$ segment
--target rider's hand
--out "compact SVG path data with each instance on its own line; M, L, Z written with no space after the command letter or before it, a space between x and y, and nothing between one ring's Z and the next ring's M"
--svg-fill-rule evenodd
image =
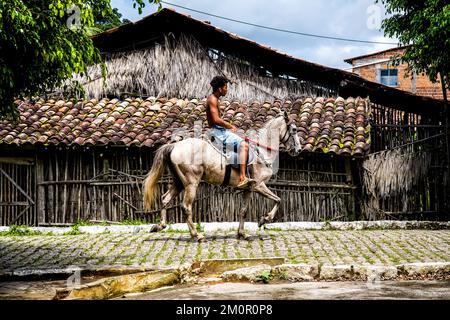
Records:
M237 132L237 128L233 125L232 126L230 129L233 133L236 133Z

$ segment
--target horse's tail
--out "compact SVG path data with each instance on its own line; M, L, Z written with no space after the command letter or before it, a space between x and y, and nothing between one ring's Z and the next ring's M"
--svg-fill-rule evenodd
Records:
M157 190L156 185L158 181L164 172L165 166L167 164L171 161L169 158L174 146L173 144L169 144L161 147L156 151L152 167L146 178L143 183L144 187L143 192L143 200L145 209L150 209L152 204L156 197Z

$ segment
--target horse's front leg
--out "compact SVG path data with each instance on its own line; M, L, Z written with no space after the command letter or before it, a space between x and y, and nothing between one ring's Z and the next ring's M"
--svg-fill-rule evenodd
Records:
M276 195L269 189L268 188L264 182L261 182L263 183L257 185L253 190L257 192L265 197L275 201L275 204L272 210L261 217L261 218L258 225L258 227L264 226L263 225L272 221L278 209L281 199Z
M251 193L249 192L251 191L244 191L243 196L243 206L240 211L239 217L240 217L238 233L237 235L238 239L243 239L248 240L249 236L245 235L244 225L246 216L247 215L250 198Z

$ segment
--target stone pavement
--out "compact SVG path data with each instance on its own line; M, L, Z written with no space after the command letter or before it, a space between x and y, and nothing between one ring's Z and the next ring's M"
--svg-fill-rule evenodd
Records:
M133 233L112 233L65 235L13 236L0 236L0 274L30 270L43 270L76 267L84 268L89 267L102 268L123 266L153 268L177 268L186 263L208 259L284 257L287 263L302 264L346 265L350 264L365 265L394 265L421 262L450 262L450 230L326 230L304 230L292 231L262 230L251 232L252 237L249 241L236 239L236 231L218 231L206 233L207 241L202 243L192 241L189 234L181 232L149 233L145 232Z

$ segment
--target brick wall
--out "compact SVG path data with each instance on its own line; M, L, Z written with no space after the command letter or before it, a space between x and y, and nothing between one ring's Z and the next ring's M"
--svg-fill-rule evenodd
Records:
M377 69L398 68L398 84L395 88L402 90L411 92L420 95L427 96L439 99L443 99L443 96L440 82L432 83L426 75L418 74L416 75L415 86L413 80L411 79L411 75L406 76L406 69L407 65L403 64L395 67L387 62L383 62L360 67L356 65L362 65L382 60L388 59L398 54L402 54L405 49L399 49L372 55L369 57L358 59L352 61L353 71L365 79L376 82L378 82L377 75ZM450 99L450 91L447 89L447 95Z

